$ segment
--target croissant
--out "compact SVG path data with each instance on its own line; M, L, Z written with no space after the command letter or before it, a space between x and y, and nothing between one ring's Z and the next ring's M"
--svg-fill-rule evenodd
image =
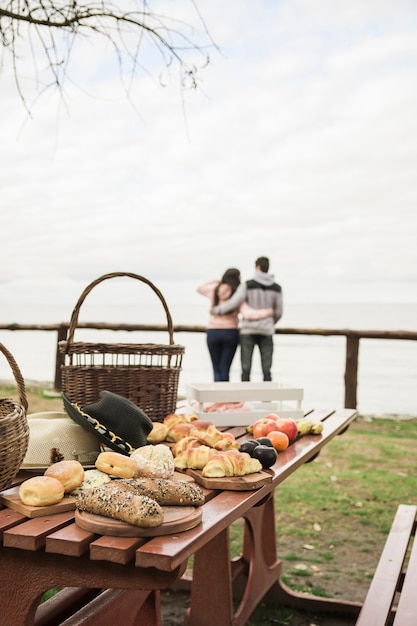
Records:
M224 451L234 449L239 449L240 445L233 435L230 433L223 433L222 439L216 442L214 446L215 450Z
M183 423L190 423L190 422L198 419L198 416L194 414L169 414L164 418L163 423L169 427L174 424Z
M222 439L223 435L213 424L209 424L205 429L196 427L196 424L191 425L190 435L198 438L202 443L211 447L214 447L216 443Z
M201 444L199 447L187 449L177 455L174 459L174 465L175 469L203 469L211 458L216 452L211 448Z
M166 440L169 442L174 443L178 441L183 437L190 436L192 427L192 423L176 423L169 427L166 437Z
M262 466L259 460L252 458L249 454L240 452L237 449L223 452L215 452L202 469L202 476L208 478L217 478L239 476L255 473L261 470Z
M154 422L153 427L150 433L148 434L147 439L148 443L155 444L161 443L161 442L166 440L166 436L168 431L168 427L166 424L159 422Z
M188 436L183 438L178 441L172 446L171 451L174 457L178 455L181 452L190 448L194 448L202 445L200 441L195 437Z

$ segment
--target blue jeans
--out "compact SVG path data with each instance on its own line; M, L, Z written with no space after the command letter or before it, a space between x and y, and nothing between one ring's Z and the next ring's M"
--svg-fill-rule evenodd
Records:
M249 381L250 377L253 353L255 346L258 346L260 351L262 372L263 372L263 381L272 381L271 374L273 347L273 335L253 334L241 334L240 340L241 360L241 366L242 370L241 379L243 381Z
M214 377L214 381L229 381L229 374L231 365L239 343L239 336L240 334L238 329L207 329L207 344L213 367Z

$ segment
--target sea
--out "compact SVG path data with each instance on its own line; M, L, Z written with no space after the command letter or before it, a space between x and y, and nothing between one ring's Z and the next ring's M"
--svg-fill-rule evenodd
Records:
M357 404L358 412L364 416L407 418L417 416L417 340L360 339ZM346 350L345 336L274 335L273 381L304 389L303 408L339 408L344 406L344 374ZM417 331L417 303L296 303L286 302L283 316L278 325L283 328ZM122 290L115 289L109 298L104 293L99 297L89 296L78 309L79 322L110 322L152 324L166 324L167 315L159 296L148 299L128 297ZM0 329L0 340L13 355L27 383L34 381L50 385L54 379L56 348L56 333L48 331L12 331ZM53 293L44 295L42 302L38 301L27 306L23 297L18 301L1 303L0 324L22 323L45 324L69 322L77 300L71 301L69 297L56 298ZM177 332L173 335L175 343L183 345L185 349L178 391L181 396L186 394L186 384L209 383L214 379L204 333ZM134 332L76 329L75 340L96 342L169 343L169 332ZM174 297L166 303L174 325L192 325L205 326L208 315L207 301L200 296L187 298ZM255 351L251 381L262 382L259 355ZM0 362L0 381L13 380L13 374L3 358ZM232 365L230 380L237 383L240 379L239 352Z

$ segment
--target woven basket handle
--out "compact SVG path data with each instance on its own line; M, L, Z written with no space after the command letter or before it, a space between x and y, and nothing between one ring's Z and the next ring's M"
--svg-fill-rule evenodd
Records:
M12 370L17 386L20 400L20 404L24 407L26 413L28 409L28 405L26 393L24 380L20 370L14 358L10 352L6 348L1 342L0 344L0 350L6 358Z
M78 323L79 310L86 297L92 290L92 289L105 280L117 277L130 277L146 284L153 290L160 300L164 308L167 319L167 327L169 335L169 341L170 345L174 345L173 330L173 322L166 302L160 290L148 279L138 274L126 272L116 272L101 276L88 285L81 294L72 313L68 332L67 345L73 342L75 330Z

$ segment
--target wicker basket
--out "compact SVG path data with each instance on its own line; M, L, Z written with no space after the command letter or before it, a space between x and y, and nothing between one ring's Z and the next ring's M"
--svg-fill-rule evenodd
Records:
M184 347L174 344L172 319L164 297L151 281L137 274L119 272L104 275L92 282L82 293L72 313L67 339L59 343L59 350L64 355L64 363L61 367L62 379L62 389L71 401L83 407L99 400L99 393L103 390L111 391L127 398L136 404L154 421L162 421L167 414L175 412L176 408L179 378L184 351ZM130 277L148 285L158 295L166 314L170 345L150 344L115 344L74 342L74 334L78 321L80 307L91 290L103 281L116 277Z
M28 407L24 381L18 366L10 352L0 342L0 350L6 358L13 372L17 385L20 403L8 398L0 399L0 490L9 487L16 476L27 452L29 440L29 430L27 418L27 411Z

